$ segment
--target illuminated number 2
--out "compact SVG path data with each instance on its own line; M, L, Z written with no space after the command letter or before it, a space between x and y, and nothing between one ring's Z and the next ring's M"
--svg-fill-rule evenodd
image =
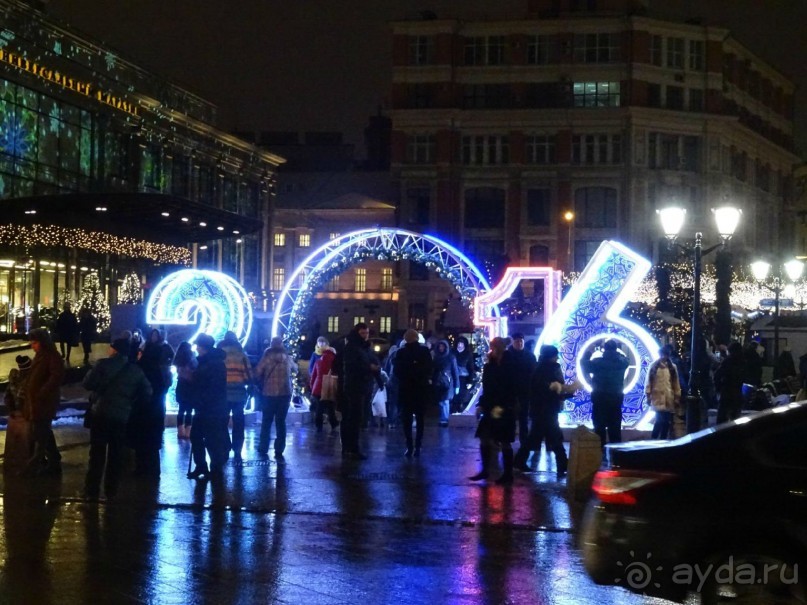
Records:
M555 345L561 351L559 361L566 379L579 378L586 388L566 403L564 423L572 425L587 423L590 418L591 407L590 390L581 369L581 361L608 337L617 340L630 360L630 366L625 379L625 396L623 406L623 423L630 427L641 419L643 412L645 380L650 363L658 357L658 344L649 333L640 326L619 316L637 287L651 268L650 262L618 242L604 241L543 330L536 349L545 344Z
M197 326L197 331L186 340L192 343L200 333L210 334L217 341L221 340L227 331L232 331L243 345L247 342L252 324L252 305L245 291L237 281L225 274L206 270L186 269L170 274L157 285L149 299L146 311L146 322L151 325L176 325Z

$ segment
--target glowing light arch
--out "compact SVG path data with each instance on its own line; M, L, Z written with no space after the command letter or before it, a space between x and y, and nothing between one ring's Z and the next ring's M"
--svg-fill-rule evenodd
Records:
M492 289L483 274L469 258L459 250L437 237L396 228L371 228L348 233L327 243L313 252L296 268L287 281L277 300L272 327L273 336L282 335L287 346L296 355L299 346L301 323L317 292L329 279L355 264L370 259L392 261L409 260L423 263L452 284L459 293L462 303L470 310L479 294ZM498 317L498 306L492 312Z
M146 308L146 320L149 325L171 325L198 326L197 331L186 340L193 342L199 334L204 333L211 335L219 342L227 331L233 331L241 343L245 345L251 331L253 316L252 306L247 294L240 284L228 275L213 271L193 269L185 269L170 274L157 285L149 298Z
M659 344L646 330L637 324L621 317L620 314L651 267L651 263L619 242L604 241L559 306L557 311L548 321L536 345L536 355L543 344L554 344L560 351L559 362L567 380L582 376L580 355L595 341L611 337L616 339L630 351L637 364L634 375L626 386L623 408L623 424L630 427L639 423L646 414L646 401L644 387L649 366L658 356ZM573 399L567 400L561 420L563 425L572 426L589 423L591 409L590 386L578 392Z

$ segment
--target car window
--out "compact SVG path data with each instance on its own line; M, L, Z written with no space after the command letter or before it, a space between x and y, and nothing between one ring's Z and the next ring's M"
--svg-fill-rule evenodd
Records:
M756 449L766 461L777 466L793 467L807 470L807 425L802 424L781 429L767 434L758 441Z

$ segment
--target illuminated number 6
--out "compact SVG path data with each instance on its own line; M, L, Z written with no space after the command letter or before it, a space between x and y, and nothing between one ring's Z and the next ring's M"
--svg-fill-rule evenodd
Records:
M580 368L582 356L588 356L595 346L607 338L612 338L618 341L632 363L626 374L623 409L623 422L627 427L636 424L643 415L645 380L650 363L658 357L658 344L649 333L640 326L619 316L637 287L651 268L651 263L620 243L612 241L604 241L545 327L537 345L553 344L561 351L559 361L566 379L579 378L586 388L576 394L575 398L566 402L566 424L575 425L589 422L591 409L590 389Z
M227 331L232 331L243 345L247 342L252 324L252 305L246 293L239 283L225 274L206 270L186 269L170 274L157 285L149 299L146 311L146 320L149 325L174 325L197 326L197 331L186 340L192 343L201 332L211 335L217 341L221 340Z

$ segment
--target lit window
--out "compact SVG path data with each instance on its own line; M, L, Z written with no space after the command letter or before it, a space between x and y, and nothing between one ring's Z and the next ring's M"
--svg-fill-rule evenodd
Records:
M353 324L354 326L360 323L365 323L365 317L363 316L354 316L353 319Z
M311 242L311 238L310 234L300 234L299 237L298 244L299 242L299 247L310 247Z
M338 232L331 232L329 235L329 239L331 240L339 238L341 234Z
M328 316L327 324L327 328L328 332L333 334L339 332L339 316Z
M384 316L379 318L379 331L382 333L391 333L391 316Z
M284 233L279 232L274 234L274 246L278 247L282 247L285 246L285 239L286 241L285 233Z
M382 271L381 285L381 289L385 291L390 291L393 287L393 273L392 268L383 268Z
M620 82L575 82L573 85L573 101L574 107L616 107L620 106Z
M279 267L273 269L272 289L276 291L282 290L285 285L285 268Z
M339 275L335 275L328 283L328 290L336 292L339 291L340 287L339 281L340 277Z
M362 268L357 268L355 271L355 292L366 292L366 277L367 279L366 269Z

